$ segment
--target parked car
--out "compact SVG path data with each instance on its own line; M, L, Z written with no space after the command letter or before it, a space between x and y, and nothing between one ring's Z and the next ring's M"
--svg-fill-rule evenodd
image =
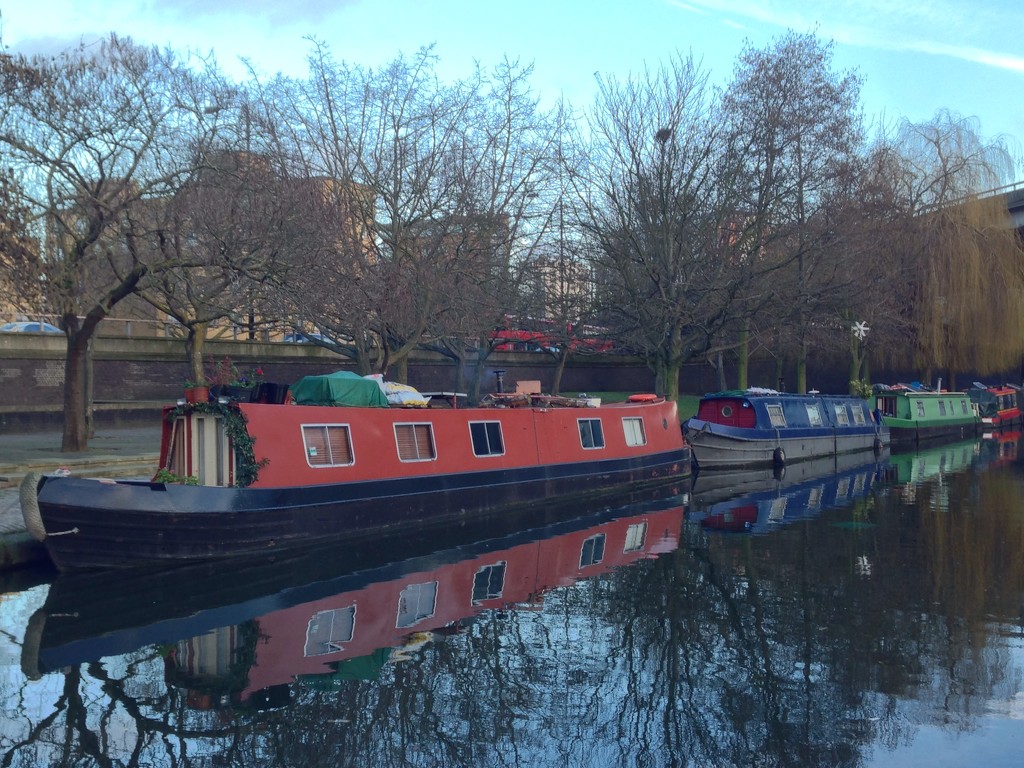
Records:
M0 325L0 332L9 332L48 333L64 334L61 329L49 323L32 321L18 321L14 322L10 322Z

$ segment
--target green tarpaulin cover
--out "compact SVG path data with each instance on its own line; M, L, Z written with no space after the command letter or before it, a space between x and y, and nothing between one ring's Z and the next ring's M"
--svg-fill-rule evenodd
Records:
M369 407L390 407L387 398L376 381L372 379L367 379L349 371L340 371L330 374L304 377L292 386L290 390L296 404L301 405L354 406Z

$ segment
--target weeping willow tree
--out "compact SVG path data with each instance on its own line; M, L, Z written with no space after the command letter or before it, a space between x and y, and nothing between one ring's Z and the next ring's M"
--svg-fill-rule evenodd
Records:
M968 372L983 376L1019 367L1024 351L1024 337L1018 332L1024 323L1024 251L1001 196L985 193L998 186L1012 168L1012 161L1001 142L985 143L979 138L975 122L940 112L933 121L922 125L905 124L898 135L902 173L893 178L896 204L901 212L900 235L890 245L892 262L899 262L901 279L889 288L902 294L902 324L912 342L894 362L914 365L927 380L945 370L948 386L955 386L956 374Z
M956 373L970 371L982 376L1018 368L1024 355L1024 336L1019 331L1024 325L1024 283L1020 268L1024 253L1001 196L976 197L934 213L921 223L926 229L922 237L929 245L926 271L922 273L914 303L916 310L916 365L927 371L942 369L948 370L949 386L954 386Z

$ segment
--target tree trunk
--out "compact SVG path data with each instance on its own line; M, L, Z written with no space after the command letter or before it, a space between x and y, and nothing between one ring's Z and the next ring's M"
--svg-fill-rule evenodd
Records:
M189 379L199 384L207 382L203 364L203 351L208 323L197 323L188 327L188 333L185 340L185 346L186 356L189 368Z
M457 393L463 389L465 385L465 361L463 357L459 356L453 356L454 365L453 386L453 391Z
M740 334L740 338L737 353L737 389L744 390L748 388L749 366L749 319L744 321Z
M83 399L84 403L84 416L85 432L88 440L95 436L94 412L93 404L94 402L94 386L93 347L92 338L90 338L86 347L85 380L84 395Z
M850 360L848 389L850 394L856 394L855 384L861 380L862 376L861 372L863 360L863 352L861 343L855 335L850 333Z
M356 372L363 377L373 372L373 360L371 355L365 344L360 344L356 349L355 364L356 362Z
M65 364L64 399L64 426L61 451L66 452L82 452L88 448L88 435L85 417L85 387L88 338L79 330L68 335L68 349Z
M395 360L391 370L392 370L392 379L390 380L403 384L407 384L408 380L408 355L402 355L401 357Z
M801 341L798 350L798 357L796 363L796 393L807 393L807 346L805 341Z
M724 355L720 350L716 356L716 365L718 381L718 391L725 391L728 387L724 369Z
M668 400L678 400L679 394L679 377L681 369L681 363L668 363L659 360L657 365L656 376L656 393L663 396Z
M785 370L785 357L781 355L776 357L775 374L775 378L776 382L775 385L779 391L785 391L785 380L784 376Z
M556 359L556 363L552 378L550 394L557 396L560 392L561 381L570 353L567 343L559 352Z
M479 403L482 389L482 380L486 363L486 356L482 354L483 347L477 350L477 355L474 362L472 378L468 394L470 403L475 404Z

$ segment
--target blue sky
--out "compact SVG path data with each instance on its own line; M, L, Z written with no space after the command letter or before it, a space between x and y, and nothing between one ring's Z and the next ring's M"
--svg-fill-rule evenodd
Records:
M506 56L535 64L534 87L549 102L564 94L578 109L589 105L594 95L595 73L625 75L668 60L674 52L694 53L718 84L727 81L745 40L761 49L786 31L813 32L836 43L834 65L841 69L857 69L865 79L861 98L869 116L892 123L902 118L925 121L944 108L978 120L982 136L1008 135L1016 157L1024 153L1024 0L643 0L517 0L513 3L459 0L105 0L0 0L0 41L9 52L50 52L115 32L137 41L214 54L224 70L241 77L245 58L264 74L303 75L311 36L325 42L337 59L371 67L434 43L444 77L467 75L475 61L489 67Z

